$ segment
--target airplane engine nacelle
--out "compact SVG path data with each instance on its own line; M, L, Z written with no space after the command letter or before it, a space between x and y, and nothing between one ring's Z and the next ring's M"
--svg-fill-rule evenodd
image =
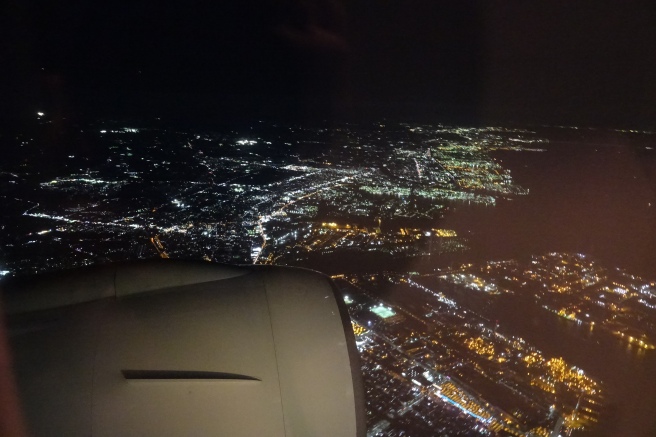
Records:
M264 267L235 267L206 263L160 260L92 267L38 276L4 283L5 317L21 404L30 434L36 436L323 436L365 436L363 388L350 320L330 280L321 274L299 269Z

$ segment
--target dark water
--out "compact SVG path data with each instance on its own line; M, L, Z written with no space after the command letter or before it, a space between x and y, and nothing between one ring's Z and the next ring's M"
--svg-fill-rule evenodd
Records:
M552 252L580 252L594 257L608 267L619 267L650 280L656 279L656 143L652 146L628 144L602 144L597 137L593 143L560 142L546 144L546 152L495 152L494 156L506 168L510 169L516 183L530 190L529 195L499 200L495 207L454 203L442 219L436 219L431 223L417 223L418 228L428 226L455 229L459 236L467 238L471 250L465 253L407 260L376 260L384 265L376 269L375 264L366 270L395 269L424 271L458 262L471 262L498 259L525 258L531 255ZM335 258L314 260L313 267L338 272L346 269L351 272L358 265ZM397 224L383 222L383 227L395 228Z
M514 297L503 296L487 311L500 321L500 331L509 334L518 334L549 356L561 356L567 361L583 369L590 375L603 382L605 408L601 411L600 424L589 434L597 436L638 436L650 437L656 435L656 350L645 351L619 342L613 337L598 328L591 329L559 317L537 307L529 300L522 301Z
M529 195L500 202L495 208L457 207L443 220L442 226L458 230L461 235L469 236L473 249L472 258L480 259L514 258L554 251L575 251L594 256L609 266L623 267L635 274L656 278L656 148L649 150L644 146L550 143L546 152L505 152L495 154L502 164L510 169L516 182L531 191Z
M597 140L593 143L579 142L549 143L546 152L503 152L496 155L506 168L510 168L517 183L531 190L528 196L500 202L496 208L460 207L445 218L441 226L454 229L470 238L470 258L475 261L517 258L554 251L574 251L591 255L608 267L621 267L648 280L656 280L656 150L647 148L646 144L603 143ZM605 333L595 332L543 311L529 301L523 302L513 298L502 298L493 306L494 316L501 321L503 330L523 337L550 355L561 356L604 382L607 390L606 408L600 426L591 434L603 436L656 436L656 351L640 351L629 349Z
M319 270L344 271L409 270L424 271L462 261L470 262L518 258L555 251L580 252L592 256L608 268L620 267L647 280L656 280L656 146L645 139L639 145L618 140L604 141L603 135L591 141L565 141L548 143L546 152L497 152L494 157L511 170L516 183L530 190L530 195L500 201L496 207L454 205L443 219L436 220L433 226L452 229L468 239L472 250L458 255L400 260L382 258L366 262L356 254L338 259L314 259L311 267ZM632 350L599 330L593 332L540 309L529 299L520 302L515 298L502 297L492 306L493 317L501 322L501 330L509 334L520 335L550 356L561 356L604 383L606 407L601 417L601 424L589 435L656 437L656 350L646 351Z

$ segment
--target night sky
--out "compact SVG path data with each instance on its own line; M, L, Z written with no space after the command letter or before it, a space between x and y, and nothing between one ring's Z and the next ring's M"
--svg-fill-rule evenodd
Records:
M256 117L340 120L385 117L404 120L457 122L467 124L514 123L656 128L656 8L651 1L534 1L250 0L205 2L133 2L9 0L5 5L0 24L2 40L2 114L5 119L34 114L39 109L61 117L124 116L202 118L206 120L233 120Z

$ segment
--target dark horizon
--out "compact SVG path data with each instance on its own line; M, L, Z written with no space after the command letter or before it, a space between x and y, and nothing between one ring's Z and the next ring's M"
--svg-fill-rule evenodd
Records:
M656 7L634 1L618 7L615 2L482 2L387 2L373 6L361 1L252 1L206 6L168 2L164 5L147 2L112 4L14 2L6 7L5 24L6 78L3 82L4 120L29 116L39 111L70 118L131 117L159 117L222 120L274 117L299 121L391 118L470 124L541 124L656 129L656 29L651 25L656 19Z

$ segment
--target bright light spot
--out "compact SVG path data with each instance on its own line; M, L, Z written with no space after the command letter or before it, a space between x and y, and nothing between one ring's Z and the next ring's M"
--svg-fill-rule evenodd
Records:
M106 130L101 130L100 133L103 134L107 132Z
M10 274L8 273L12 273L8 270L0 270L0 276L4 276Z
M396 314L392 309L381 304L378 304L380 305L370 308L370 310L383 319L394 316Z
M178 199L174 199L171 203L172 203L181 208L185 207L185 204L184 204L180 201Z
M44 116L44 113L42 112L37 112L37 115L40 117Z

